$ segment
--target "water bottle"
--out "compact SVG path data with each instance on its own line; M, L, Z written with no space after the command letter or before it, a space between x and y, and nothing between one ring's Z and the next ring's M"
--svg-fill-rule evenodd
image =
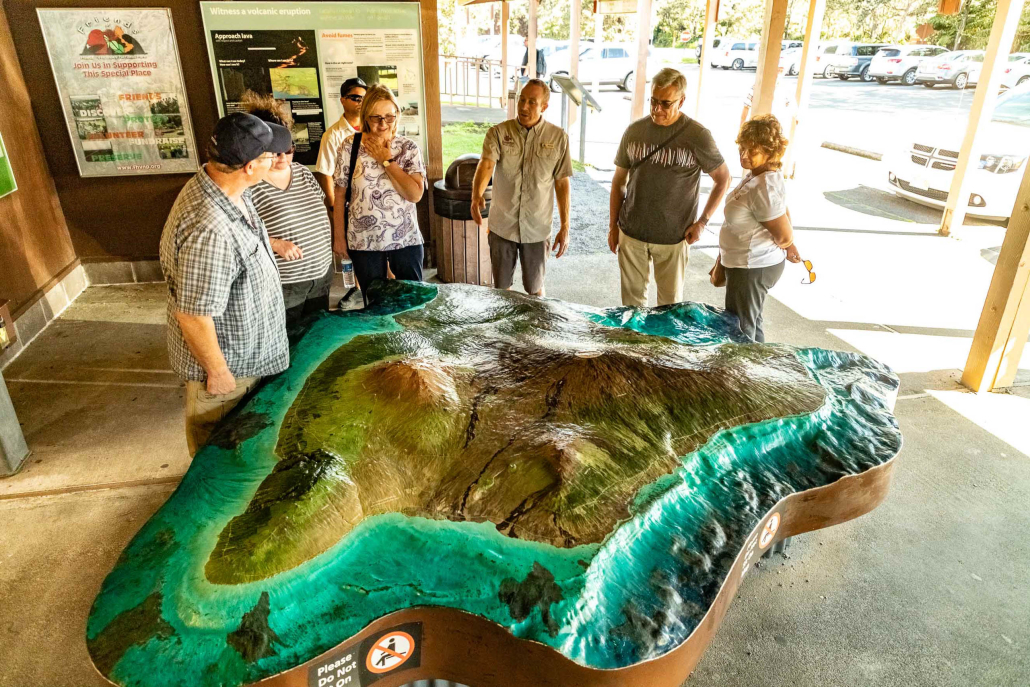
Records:
M347 258L342 258L339 263L339 270L342 275L343 286L348 289L352 289L356 287L353 264L351 260Z

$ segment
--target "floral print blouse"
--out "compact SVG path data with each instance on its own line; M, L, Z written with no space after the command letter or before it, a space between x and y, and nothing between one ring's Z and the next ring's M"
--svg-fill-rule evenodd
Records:
M418 226L416 205L402 197L395 188L384 167L373 158L362 146L359 151L352 180L353 186L348 225L348 249L359 251L389 251L422 244L423 240ZM408 174L421 174L425 178L426 169L419 148L412 139L396 135L391 142L392 163ZM353 134L344 140L338 151L334 178L337 202L342 202L349 172L351 152L354 139Z

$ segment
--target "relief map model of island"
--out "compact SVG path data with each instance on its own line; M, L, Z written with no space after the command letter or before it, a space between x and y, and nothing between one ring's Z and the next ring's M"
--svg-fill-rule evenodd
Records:
M481 287L390 282L373 284L365 311L322 313L294 343L289 370L268 380L222 424L197 455L178 489L129 544L103 585L87 623L87 646L96 668L112 683L135 687L244 685L294 668L354 636L382 616L413 607L451 607L492 621L517 638L545 644L579 666L614 670L662 656L684 643L705 616L752 531L781 499L886 465L898 454L902 438L890 408L899 383L887 367L858 354L746 342L731 314L700 304L600 310Z

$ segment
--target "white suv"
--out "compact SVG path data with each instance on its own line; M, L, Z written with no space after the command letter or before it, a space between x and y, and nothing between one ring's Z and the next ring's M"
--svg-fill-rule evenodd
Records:
M720 48L715 53L712 65L726 69L741 70L747 68L757 68L759 41L743 41L735 39L723 38Z
M637 48L635 44L602 43L598 45L592 44L580 53L579 61L579 82L586 84L592 83L596 73L599 77L599 83L609 85L614 84L623 90L632 91L634 87L635 73L637 66ZM649 82L658 70L657 61L651 57L651 52L648 48L647 78Z
M969 171L968 215L1004 220L1010 216L1023 176L1022 171L1030 151L1030 84L999 95L993 117L984 130L983 153L976 168ZM953 129L937 133L923 133L910 149L893 153L888 160L888 180L898 195L926 205L943 208L946 204L962 141L963 131Z
M836 54L838 47L845 45L838 43L829 43L817 47L817 53L814 60L813 74L822 76L830 79L833 75L833 68L837 60Z
M985 53L983 50L964 50L945 53L937 57L925 60L917 68L916 81L928 88L932 88L938 84L946 84L958 89L964 89L967 85L976 84L982 70Z
M910 45L906 46L889 46L879 50L872 59L868 74L882 85L892 81L899 81L907 87L916 84L917 69L921 63L930 58L936 57L947 52L947 48L925 45Z

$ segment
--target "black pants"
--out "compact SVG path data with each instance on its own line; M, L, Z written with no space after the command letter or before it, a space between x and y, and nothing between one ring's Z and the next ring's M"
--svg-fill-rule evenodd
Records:
M286 324L287 330L291 329L301 320L310 314L321 310L328 311L330 306L329 295L334 273L333 265L331 263L328 272L318 279L292 283L282 284L283 296L286 309Z
M725 268L727 281L725 306L727 310L737 315L740 323L740 328L745 335L757 342L764 342L763 319L764 301L767 293L779 280L784 270L785 262L776 265L762 268Z
M389 251L349 251L349 255L354 267L355 277L362 290L362 294L364 299L368 288L375 280L387 279L387 264L397 279L412 281L423 281L422 267L424 252L423 245L417 245Z

